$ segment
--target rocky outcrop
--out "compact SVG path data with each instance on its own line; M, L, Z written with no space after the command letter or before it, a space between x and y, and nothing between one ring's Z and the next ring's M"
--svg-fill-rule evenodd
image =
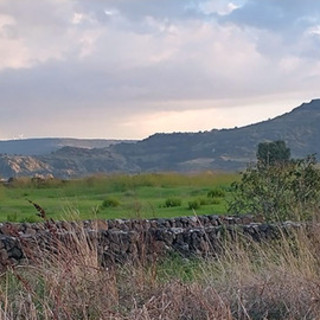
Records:
M34 157L28 156L4 155L0 155L0 170L1 176L6 178L10 177L23 176L23 175L27 176L31 176L35 174L42 174L47 173L45 174L51 173L55 170L48 164Z

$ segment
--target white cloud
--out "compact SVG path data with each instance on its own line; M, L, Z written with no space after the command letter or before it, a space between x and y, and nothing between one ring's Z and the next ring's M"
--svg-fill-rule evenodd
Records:
M247 122L256 120L254 109L261 115L262 110L271 110L271 103L267 105L262 103L266 99L281 96L281 101L289 101L292 96L299 101L298 95L308 100L317 94L320 77L319 46L320 4L314 1L264 0L160 0L65 0L36 0L27 4L21 1L1 0L0 6L0 92L2 99L1 114L7 114L10 119L4 125L8 131L15 130L13 124L21 116L27 117L24 111L37 113L39 119L60 111L62 119L76 113L78 120L73 122L79 129L90 108L92 136L103 135L106 125L103 119L110 118L114 123L107 128L118 134L125 128L127 137L149 132L152 128L161 131L160 125L172 131L178 117L183 130L198 128L201 124L200 118L205 118L204 128L214 127L223 122L216 114L217 110L227 117L230 108L249 111ZM72 130L60 119L40 130L27 122L18 125L26 136L39 134L44 135L54 135L53 131L60 126L61 135L69 135ZM141 120L137 128L133 125L121 126L121 122L130 124L136 113ZM248 98L252 99L257 107L244 108L247 104L238 102ZM231 120L239 125L240 120L238 116Z
M233 11L241 7L240 5L235 4L235 3L223 0L210 0L200 3L200 9L203 13L208 14L216 13L223 16L229 14Z
M313 35L320 36L320 25L317 25L313 26L307 29L306 32L308 34Z
M4 1L0 4L0 9L9 14L0 16L0 50L1 54L0 65L0 69L13 68L30 68L47 62L51 60L56 60L67 61L71 54L74 57L78 56L82 57L90 51L95 38L94 35L96 26L93 19L85 13L77 12L70 2L48 0L44 0L40 3L37 1L34 2L35 9L32 5L27 5L23 2L17 2L11 6L12 2ZM80 27L84 22L88 23L84 26ZM8 29L6 33L10 35L8 36L4 33Z

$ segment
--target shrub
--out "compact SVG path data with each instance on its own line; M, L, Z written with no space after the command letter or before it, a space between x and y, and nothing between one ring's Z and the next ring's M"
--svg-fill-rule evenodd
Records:
M205 197L200 197L202 198L198 198L198 200L201 206L202 205L207 205L211 204L211 199L209 199Z
M211 190L207 193L207 197L213 198L218 197L218 198L221 197L219 198L225 197L225 191L219 188L216 188Z
M281 165L289 163L291 151L287 147L285 142L281 140L277 140L279 141L265 142L259 143L256 156L258 161L259 165L266 166L273 166L279 164Z
M171 207L176 207L181 206L182 202L181 199L177 198L167 198L165 202L164 207L168 208Z
M190 210L194 210L199 209L201 205L199 199L196 199L188 202L188 207Z
M250 213L258 215L262 214L267 221L299 220L310 219L315 212L319 211L320 195L320 171L316 164L315 156L308 156L307 158L298 160L292 160L286 164L264 165L258 162L257 165L247 168L242 175L241 181L233 184L234 191L232 201L230 202L228 211L233 214L244 213Z
M103 208L118 207L120 205L120 201L116 198L112 197L108 197L107 199L103 200L102 205Z

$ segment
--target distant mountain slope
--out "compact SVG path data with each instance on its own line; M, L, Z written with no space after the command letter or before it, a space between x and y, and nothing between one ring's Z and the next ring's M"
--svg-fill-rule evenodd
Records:
M313 100L309 103L305 103L290 112L270 120L240 128L217 130L201 133L188 133L156 134L144 140L131 145L123 143L110 147L113 151L121 154L143 170L173 170L184 171L206 169L236 170L245 167L248 162L255 160L256 148L259 142L280 139L286 141L292 152L292 157L302 157L314 153L320 153L320 100Z
M115 144L102 148L83 149L72 146L65 147L48 154L31 157L27 156L0 155L0 175L4 177L23 175L32 175L36 173L51 173L56 176L67 177L79 176L102 172L131 172L158 171L178 171L183 172L203 170L236 170L243 169L250 161L254 161L257 146L261 141L285 140L291 151L293 157L303 157L309 154L320 153L320 100L313 100L309 103L305 103L290 112L270 120L240 128L217 130L200 133L189 133L155 134L144 140L133 143L124 142ZM80 147L85 145L79 142Z
M139 171L139 168L128 162L124 157L119 154L112 153L108 148L90 149L70 147L65 147L48 155L33 156L15 155L0 155L0 176L5 178L21 176L32 176L38 174L46 175L51 174L57 177L70 178L100 173L119 172L135 172Z
M124 142L130 142L132 141L122 140L117 140L95 139L83 139L61 138L38 138L34 139L28 139L12 140L0 141L0 154L19 155L38 155L47 154L55 151L61 148L66 146L80 148L104 148L117 143ZM134 140L131 142L136 142Z

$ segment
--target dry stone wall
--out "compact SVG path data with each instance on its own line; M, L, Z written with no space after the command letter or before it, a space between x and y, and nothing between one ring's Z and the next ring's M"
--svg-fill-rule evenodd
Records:
M252 216L234 217L208 215L206 216L182 217L169 219L131 220L98 220L75 222L48 222L34 224L24 223L19 224L7 223L0 224L0 268L23 263L30 263L44 253L55 252L62 249L77 252L76 246L80 243L94 245L97 251L101 264L105 266L119 262L149 261L165 255L169 252L176 252L186 257L215 255L222 249L221 244L225 241L234 240L240 236L257 241L272 239L279 235L279 225L266 224L256 220ZM282 224L282 228L296 226L292 223Z

